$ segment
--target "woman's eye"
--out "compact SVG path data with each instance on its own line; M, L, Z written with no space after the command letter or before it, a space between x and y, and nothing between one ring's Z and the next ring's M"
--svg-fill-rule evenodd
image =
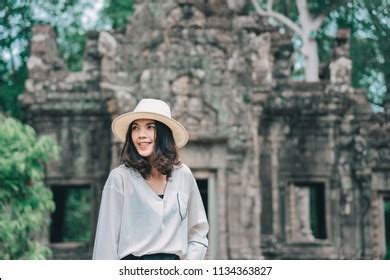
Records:
M154 129L156 127L153 125L148 126L149 129Z
M137 130L139 128L137 126L133 126L132 129L133 130Z

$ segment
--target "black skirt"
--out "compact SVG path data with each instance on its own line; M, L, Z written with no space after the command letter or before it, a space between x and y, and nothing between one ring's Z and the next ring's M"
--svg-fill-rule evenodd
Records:
M123 260L180 260L179 256L178 256L174 254L160 253L155 253L157 254L152 254L140 256L135 256L131 254L128 255L120 259Z

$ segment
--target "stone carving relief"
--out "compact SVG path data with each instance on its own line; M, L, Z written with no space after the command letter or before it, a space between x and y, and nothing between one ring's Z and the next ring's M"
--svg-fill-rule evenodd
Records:
M101 64L102 80L104 82L114 82L114 75L116 63L115 62L115 57L117 54L118 45L116 39L109 33L104 31L100 33L98 41L98 48L99 52L102 56L102 60Z
M352 181L352 177L351 168L346 156L344 152L340 157L338 165L338 169L340 177L341 191L341 203L342 205L341 212L343 215L347 215L351 214L351 209L353 200Z
M179 40L185 39L189 39L190 34L188 31L182 32L184 28L200 29L204 28L206 24L206 17L203 12L198 9L189 3L185 3L179 7L172 9L164 20L164 24L166 28L164 32L166 40L172 43L176 42L179 43L183 43Z
M27 63L27 65L29 72L29 79L40 81L46 81L49 75L53 75L53 73L63 70L66 70L66 65L63 61L59 56L57 47L55 39L55 34L51 27L42 25L38 25L33 27L33 31L34 35L31 40L31 55Z
M202 98L201 89L201 81L189 75L183 75L174 80L171 85L171 89L174 101L172 110L175 118L179 121L184 123L187 129L194 132L196 131L201 132L209 131L215 129L216 129L217 119L217 111Z
M237 13L241 13L245 7L247 3L247 0L228 0L226 1L229 8L231 10Z
M194 27L203 28L206 23L206 18L203 12L202 12L191 4L182 4L181 7L175 8L171 10L165 20L166 27L171 27L180 25L181 26Z
M116 55L118 45L115 38L109 33L104 31L103 30L100 34L99 39L98 49L101 54L110 58L114 57L115 53Z
M264 33L260 35L256 36L254 33L250 33L250 39L249 43L251 51L251 55L250 56L252 68L253 69L251 77L254 85L259 85L263 86L267 85L270 86L272 81L272 60L270 55L271 45L271 37L270 33Z
M289 228L290 237L291 241L296 242L310 242L315 240L311 229L310 216L310 188L303 186L297 186L293 184L290 184L288 189L289 199L288 210L290 215Z
M338 85L342 84L351 85L352 62L349 58L344 57L341 57L331 63L330 66L330 82L333 84L338 84Z

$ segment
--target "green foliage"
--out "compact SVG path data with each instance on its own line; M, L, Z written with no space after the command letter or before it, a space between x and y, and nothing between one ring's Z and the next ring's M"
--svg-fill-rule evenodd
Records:
M64 33L61 38L59 38L60 42L59 45L59 49L62 56L65 60L68 66L70 71L79 71L82 69L84 53L84 49L86 40L84 32L79 32L75 31L73 32L67 31L69 32Z
M371 40L369 46L372 50L373 56L368 57L366 66L370 69L367 75L362 77L363 82L361 83L363 86L368 85L363 79L367 77L368 81L373 80L374 82L369 85L369 92L371 92L373 96L378 96L382 95L382 103L386 100L390 101L390 8L389 10L390 2L387 0L363 0L365 1L358 2L361 9L365 10L367 14L367 18L358 18L358 21L362 29L372 33L372 36L368 36ZM362 50L367 46L362 46Z
M2 0L0 3L0 109L16 117L20 117L20 109L17 103L17 96L23 91L24 85L24 81L27 75L26 67L26 62L28 50L27 48L31 35L32 22L31 17L32 13L29 1Z
M36 133L30 126L24 125L12 118L7 118L0 115L0 259L43 259L49 256L50 250L36 240L43 228L48 227L48 213L54 210L54 204L52 200L52 194L50 190L44 186L43 182L44 174L44 165L49 159L58 157L59 153L59 149L54 140L47 136L37 137Z
M352 82L353 86L367 89L367 97L371 103L381 106L386 98L390 81L390 67L389 63L390 55L390 21L388 5L388 0L357 0L349 2L349 4L339 9L333 16L333 21L340 27L346 27L351 30L350 55L353 63Z
M328 14L347 4L350 1L346 0L319 0L311 1L309 0L308 3L309 9L311 14L315 17L321 15L329 16L328 15Z
M12 116L19 118L21 118L22 114L20 106L18 104L18 96L23 92L24 88L24 83L27 78L28 74L26 64L22 64L24 65L18 69L5 81L0 81L0 107L3 107L5 112L6 112Z
M126 26L128 21L128 17L132 14L134 7L134 0L106 0L105 5L102 12L102 20L105 20L109 22L112 28L118 28Z
M65 212L66 213L65 218L64 241L89 241L91 232L90 231L90 209L91 211L90 203L91 199L90 194L90 190L83 188L74 188L67 193L67 200Z

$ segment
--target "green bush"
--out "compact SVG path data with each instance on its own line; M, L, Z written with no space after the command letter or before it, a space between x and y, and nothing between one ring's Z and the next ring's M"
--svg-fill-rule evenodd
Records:
M86 242L90 241L90 222L91 212L90 214L91 206L91 193L89 188L68 188L67 197L65 221L64 226L64 242L76 241L79 242Z
M38 137L31 126L24 125L17 120L0 115L0 259L44 259L51 256L50 248L39 242L39 236L48 226L50 214L54 209L54 205L51 191L43 184L44 174L44 164L50 159L58 158L59 148L54 140L47 136Z

